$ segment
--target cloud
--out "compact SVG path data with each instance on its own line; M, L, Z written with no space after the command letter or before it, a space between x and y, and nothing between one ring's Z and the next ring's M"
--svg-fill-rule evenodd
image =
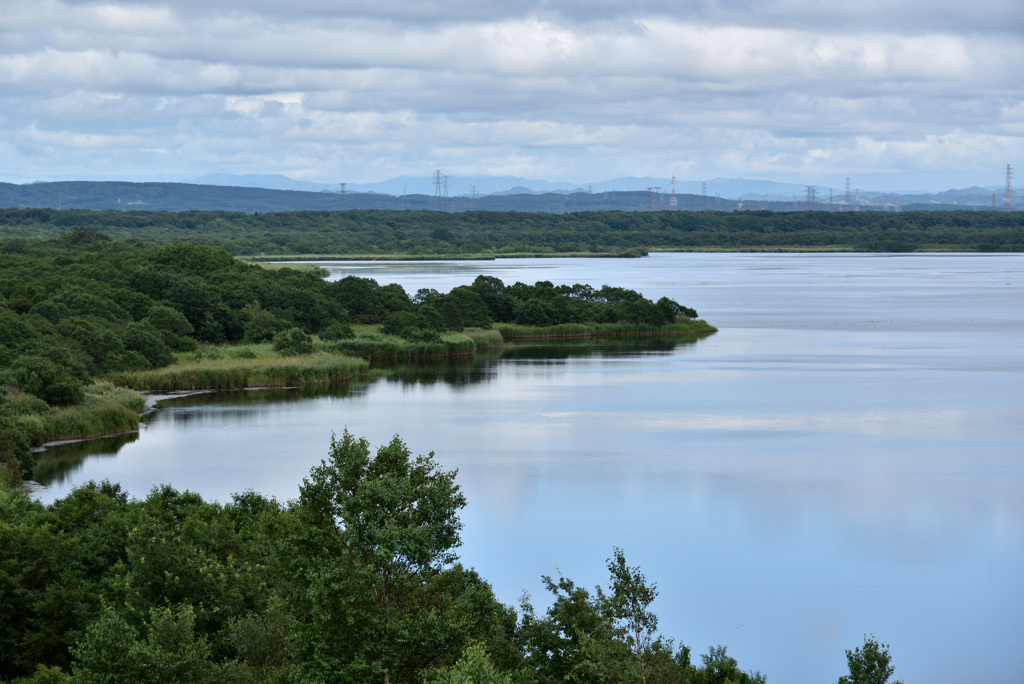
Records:
M21 151L2 180L26 181L28 169L44 177L82 177L124 163L123 177L145 179L192 177L215 171L282 173L300 169L306 178L376 181L389 173L424 173L437 166L472 173L548 174L584 182L620 175L668 175L679 168L700 177L755 175L821 184L857 171L867 178L941 178L944 186L991 183L1003 165L1024 153L1024 98L1017 73L1024 60L1024 9L996 0L961 6L951 2L824 4L805 0L689 2L449 2L445 3L212 0L101 2L16 0L8 9L0 34L0 94L6 104L0 144ZM167 151L157 167L147 164L152 148ZM29 158L42 145L48 156Z

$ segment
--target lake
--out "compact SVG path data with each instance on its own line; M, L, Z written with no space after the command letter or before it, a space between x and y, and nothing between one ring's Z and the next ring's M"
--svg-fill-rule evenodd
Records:
M535 259L474 262L330 263L331 279L353 274L416 289L450 290L484 273L506 281L611 284L690 305L721 331L705 339L520 347L474 360L404 369L392 377L333 390L240 392L167 400L135 436L57 448L41 499L50 502L86 480L111 478L139 497L163 481L222 501L247 488L288 500L343 428L378 445L399 434L415 454L433 451L444 468L456 468L467 500L461 557L493 583L500 599L513 605L525 589L539 607L548 604L539 576L561 573L586 586L608 583L605 562L615 545L659 587L660 630L693 648L695 660L712 645L725 644L743 669L761 669L773 683L829 682L846 673L845 650L862 644L865 633L891 645L896 677L911 683L1020 682L1024 668L1024 262L1020 255L655 254L643 259Z

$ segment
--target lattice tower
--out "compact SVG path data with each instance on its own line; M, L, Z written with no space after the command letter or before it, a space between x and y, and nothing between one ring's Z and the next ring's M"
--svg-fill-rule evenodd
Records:
M1006 180L1004 196L1004 211L1014 211L1014 198L1012 186L1012 168L1010 164L1006 164Z

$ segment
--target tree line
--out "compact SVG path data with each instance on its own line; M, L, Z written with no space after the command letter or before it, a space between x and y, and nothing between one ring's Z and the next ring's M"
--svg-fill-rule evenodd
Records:
M608 561L609 585L588 590L563 576L544 578L549 606L540 611L524 596L517 609L499 602L485 578L458 563L461 524L458 513L466 504L453 472L440 469L432 454L414 456L399 436L377 449L346 431L331 440L328 455L300 485L298 499L284 504L248 490L221 504L166 486L154 487L144 500L132 499L117 484L89 482L47 507L6 486L0 489L0 680L26 683L265 682L336 682L400 684L615 682L694 684L750 684L767 681L762 673L743 671L722 645L695 659L688 647L660 634L652 607L658 588L615 547ZM884 683L892 673L887 646L869 638L862 649L847 652L851 675L842 684Z
M991 251L1024 251L1024 213L985 211L831 212L811 211L789 212L752 211L738 212L638 212L600 211L559 214L489 211L459 212L368 210L253 213L214 211L153 212L33 209L0 209L0 237L57 238L78 227L97 230L115 239L136 239L162 244L182 242L220 246L235 255L362 255L448 255L579 254L638 256L651 251L720 249L731 250L786 249L790 250L831 249L876 252L905 252L919 250Z

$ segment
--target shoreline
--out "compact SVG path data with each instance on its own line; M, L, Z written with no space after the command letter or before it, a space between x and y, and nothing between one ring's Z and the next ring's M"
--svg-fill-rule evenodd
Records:
M481 344L468 352L459 350L449 354L433 355L410 355L403 358L387 357L348 357L366 360L365 372L359 375L386 375L394 372L386 368L374 367L372 360L383 362L389 361L422 362L464 359L472 358L478 352L491 352L515 347L520 343L573 341L623 338L682 337L713 334L718 329L700 321L711 329L632 331L628 332L592 330L569 333L525 334L504 338L500 344ZM303 383L264 384L249 386L191 387L178 389L164 388L142 388L133 390L144 397L144 408L136 414L141 417L159 410L159 402L173 398L223 392L254 391L280 389L297 389L326 383L314 382ZM133 429L101 434L66 436L41 443L31 448L32 455L44 455L53 447L139 433L140 429L138 425ZM23 480L21 487L28 492L48 489L46 485L30 480ZM350 383L356 377L345 377L338 384Z

